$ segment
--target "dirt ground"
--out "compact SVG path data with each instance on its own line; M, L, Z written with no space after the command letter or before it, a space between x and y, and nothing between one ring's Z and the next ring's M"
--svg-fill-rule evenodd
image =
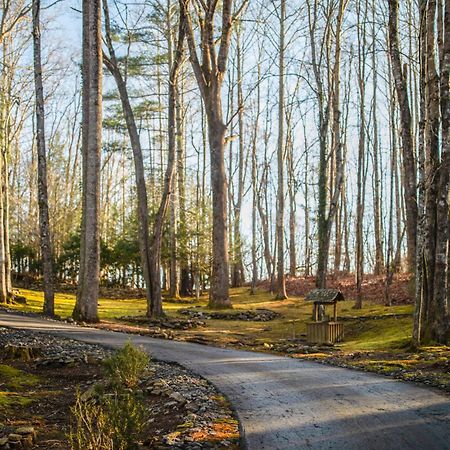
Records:
M70 430L70 405L74 405L77 389L86 390L95 381L100 381L103 377L102 367L98 364L77 364L72 366L58 367L40 367L33 364L16 361L8 361L8 365L29 374L37 376L39 381L28 390L21 393L22 397L28 398L31 402L25 408L22 403L12 404L7 408L0 408L0 421L4 426L2 432L4 434L12 433L17 427L26 426L33 426L37 433L36 445L32 448L46 450L52 449L59 450L65 450L69 449L67 436ZM160 434L168 434L184 422L185 412L183 408L164 412L152 417L152 423L144 433L151 437L154 433L153 421L157 423ZM160 401L160 396L148 395L146 399L146 406L151 412Z

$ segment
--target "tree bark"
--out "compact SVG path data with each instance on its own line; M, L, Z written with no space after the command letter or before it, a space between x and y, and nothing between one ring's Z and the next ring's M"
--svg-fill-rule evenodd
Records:
M101 11L101 0L83 0L83 137L82 141L83 151L83 201L79 281L76 304L73 313L74 319L89 322L98 322L98 301L100 258L99 214L100 210L100 177L102 126L102 60Z
M35 105L36 119L36 136L38 159L38 199L39 211L40 243L43 268L44 304L43 311L45 315L54 316L54 290L53 257L50 231L47 182L47 158L46 153L44 99L42 76L41 51L40 12L41 4L40 0L33 0L32 6L33 24L34 69L36 107Z
M192 67L204 102L207 117L211 167L211 182L213 205L212 268L209 307L214 308L226 308L231 307L228 288L229 284L229 268L227 221L227 184L224 161L225 134L226 126L223 120L221 90L226 69L230 46L233 20L237 17L232 13L233 0L224 0L221 5L222 15L220 37L216 40L214 33L214 18L216 14L217 2L202 3L201 8L196 9L197 23L200 27L201 51L202 63L200 63L192 18L190 0L180 0L180 7L181 15L186 19L187 29L187 39Z
M405 199L408 255L408 267L410 272L413 273L415 269L418 212L417 209L417 186L416 165L414 153L414 140L412 134L412 122L410 109L406 75L406 71L402 66L398 32L398 0L389 0L389 53L391 61L391 66L394 79L396 92L400 110L403 166L403 175Z
M284 183L285 162L284 151L284 138L285 106L284 94L285 86L284 80L285 76L284 60L285 48L285 30L286 4L285 0L281 0L280 5L279 26L280 24L279 39L279 83L278 87L279 91L278 106L278 133L277 156L278 181L277 182L277 204L276 225L277 247L277 268L276 299L282 300L287 298L285 281L284 258L284 212L285 206Z

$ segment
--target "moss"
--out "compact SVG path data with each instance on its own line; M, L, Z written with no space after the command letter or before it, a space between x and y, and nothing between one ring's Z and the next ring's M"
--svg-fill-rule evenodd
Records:
M7 388L13 390L18 390L25 387L32 386L38 384L39 378L31 374L27 373L8 365L0 364L0 382Z
M31 398L14 392L0 391L0 408L8 408L18 406L24 407L29 405L35 400Z
M0 364L0 383L5 390L0 391L0 407L6 409L12 407L18 407L16 406L24 407L30 404L35 400L33 395L28 392L29 387L34 386L39 382L39 378L33 375L20 370L8 365Z

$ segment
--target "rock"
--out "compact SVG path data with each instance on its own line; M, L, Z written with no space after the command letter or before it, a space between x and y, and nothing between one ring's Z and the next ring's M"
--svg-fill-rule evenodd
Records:
M194 308L188 308L186 309L180 309L178 312L191 318L192 319L200 319L207 320L211 319L226 320L257 321L266 322L282 316L280 314L274 311L266 309L259 309L234 312L207 312L199 311Z
M17 428L15 432L20 435L33 435L33 437L36 433L34 427L28 426L24 426L26 427L21 427Z
M8 440L8 437L1 437L0 440L0 447L4 447L8 442L9 438Z
M95 396L95 390L94 386L91 386L91 387L82 393L80 397L81 401L85 402L91 399Z
M194 412L198 411L199 408L195 403L191 402L189 403L187 403L185 407L188 411Z
M178 392L173 392L173 393L169 395L169 399L170 398L183 405L187 403L187 400Z
M11 441L20 441L22 438L23 437L19 434L14 433L10 433L8 436L8 440Z
M163 437L163 442L166 444L171 445L171 446L176 444L180 435L181 435L181 432L177 431L175 431Z
M31 448L35 442L35 439L33 435L27 435L23 437L21 441L21 444L23 448Z

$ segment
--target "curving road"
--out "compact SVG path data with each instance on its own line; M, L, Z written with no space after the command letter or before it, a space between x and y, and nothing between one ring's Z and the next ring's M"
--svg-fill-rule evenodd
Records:
M179 363L209 380L231 401L241 422L244 442L249 450L322 449L357 450L411 449L424 450L450 449L450 397L433 390L375 375L356 371L259 353L224 349L189 343L155 339L74 326L60 322L0 312L0 326L25 329L52 334L111 347L119 347L128 339L143 347L155 358Z

